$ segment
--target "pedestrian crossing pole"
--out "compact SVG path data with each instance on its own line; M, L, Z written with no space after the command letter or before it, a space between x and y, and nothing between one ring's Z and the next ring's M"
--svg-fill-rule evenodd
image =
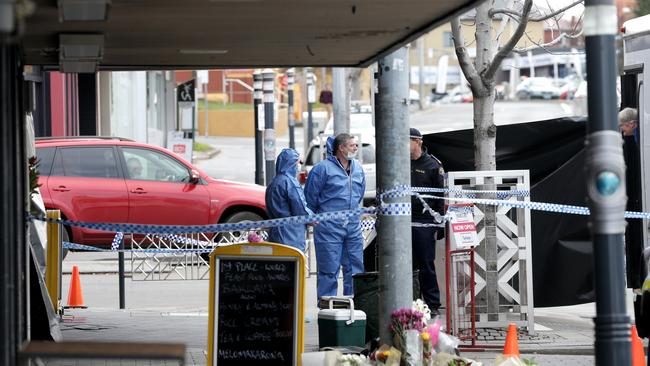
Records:
M262 103L263 95L262 85L263 83L261 70L255 70L253 77L254 92L253 96L254 98L253 102L254 106L254 123L255 129L254 133L255 139L255 184L264 185L264 173L263 154L262 137L263 139L264 122L263 118L264 116L263 109L264 107Z
M289 147L295 150L295 130L294 107L294 93L295 73L295 69L292 68L287 70L287 82L288 104L288 118L289 140Z
M276 138L274 127L274 83L275 73L270 69L266 69L262 72L263 84L263 92L264 114L265 125L263 141L264 139L264 154L266 163L265 166L266 185L268 186L275 175Z
M583 27L586 45L587 74L589 75L588 92L588 126L586 167L587 175L587 188L590 213L590 225L593 239L595 268L596 311L595 324L595 355L597 366L621 365L626 366L631 365L630 319L626 312L624 268L624 244L626 195L625 172L621 135L617 130L617 108L616 79L617 75L615 39L617 32L617 12L613 0L586 0Z
M307 132L306 151L307 151L311 142L314 137L313 128L314 128L313 117L313 105L316 101L316 96L314 79L314 75L311 68L306 68L306 74L307 96L307 109L308 115L307 128Z

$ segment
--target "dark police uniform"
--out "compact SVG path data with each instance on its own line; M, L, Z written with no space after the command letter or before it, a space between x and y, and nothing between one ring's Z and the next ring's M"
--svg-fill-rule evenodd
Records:
M423 212L423 206L418 198L412 196L412 245L413 269L419 270L420 294L431 310L437 310L440 306L440 295L434 263L435 257L435 240L444 237L444 229L440 227L419 227L418 224L434 224L434 219L429 212ZM423 145L421 156L416 160L411 160L411 187L417 187L444 188L444 170L441 162L436 158L428 153ZM428 205L442 216L444 209L444 201L439 199L425 199ZM428 193L435 195L444 195L441 193Z

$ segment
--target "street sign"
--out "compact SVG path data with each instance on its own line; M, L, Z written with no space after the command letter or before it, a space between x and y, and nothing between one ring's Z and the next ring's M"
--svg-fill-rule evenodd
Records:
M193 140L190 138L184 138L184 131L169 131L168 134L167 148L182 157L189 162L192 162L193 148Z
M478 245L476 227L473 216L472 210L472 206L462 205L464 206L450 205L448 208L448 213L450 220L449 226L451 231L451 248L452 250L473 248Z
M195 103L195 80L193 79L185 82L177 86L177 101L180 105L180 103Z
M208 366L243 365L299 365L304 346L303 330L304 326L303 311L305 267L305 258L302 252L288 246L264 242L241 244L217 247L210 256L209 332L208 337Z
M209 82L209 70L199 70L197 71L197 75L198 83L201 84L208 84Z

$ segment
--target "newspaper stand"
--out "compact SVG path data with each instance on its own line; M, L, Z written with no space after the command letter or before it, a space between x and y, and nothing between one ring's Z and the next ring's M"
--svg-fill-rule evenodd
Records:
M447 309L446 320L446 325L449 332L460 339L464 343L469 342L472 348L476 346L477 334L476 330L474 260L474 245L469 245L460 247L454 243L454 223L453 219L445 224L446 233L445 237L446 253L446 305ZM471 212L474 204L451 204L446 207L446 212Z

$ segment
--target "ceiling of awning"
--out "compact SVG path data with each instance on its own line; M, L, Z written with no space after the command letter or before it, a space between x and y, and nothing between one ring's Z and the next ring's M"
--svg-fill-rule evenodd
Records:
M59 34L102 34L104 39L103 54L100 64L101 69L137 68L141 69L176 68L295 66L365 66L391 51L413 40L423 33L448 20L450 16L469 9L478 3L473 0L230 0L111 0L106 21L60 21L57 1L36 0L36 12L28 18L23 39L23 49L26 64L43 65L59 65Z

